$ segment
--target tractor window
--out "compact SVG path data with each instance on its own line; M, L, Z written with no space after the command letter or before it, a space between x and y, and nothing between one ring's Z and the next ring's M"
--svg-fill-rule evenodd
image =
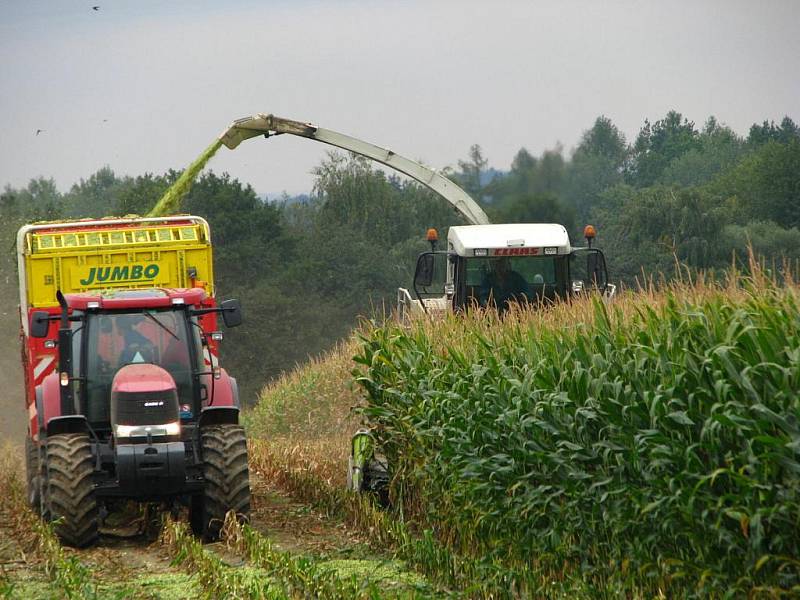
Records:
M83 359L81 351L84 328L83 322L79 321L72 321L70 325L72 332L72 348L71 352L72 360L72 373L81 373L82 358ZM72 383L73 387L74 399L79 399L83 392L82 382L80 378L75 378ZM76 317L80 314L77 310L73 313Z
M563 292L565 277L565 262L564 257L518 256L516 257L483 257L469 258L465 260L465 297L468 303L476 303L481 306L485 306L491 301L502 308L506 308L509 301L534 302L554 299Z
M106 313L89 315L86 324L86 370L86 413L91 423L107 423L109 419L109 407L111 386L115 375L124 365L136 363L149 363L158 365L167 370L176 382L180 402L191 402L193 373L196 369L191 358L197 353L189 346L195 344L196 332L189 330L184 312L171 310L165 311L146 310L135 313Z

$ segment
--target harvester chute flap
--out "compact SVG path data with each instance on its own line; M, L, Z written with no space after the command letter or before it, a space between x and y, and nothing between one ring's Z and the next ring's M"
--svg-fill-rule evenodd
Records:
M285 133L306 137L312 137L317 128L310 124L277 117L271 114L258 113L257 115L238 119L232 122L228 129L219 136L220 141L229 149L234 149L243 141L261 135L273 135Z

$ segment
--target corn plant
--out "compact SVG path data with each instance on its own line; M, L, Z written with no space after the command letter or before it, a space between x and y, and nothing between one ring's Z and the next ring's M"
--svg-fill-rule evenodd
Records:
M619 590L623 593L714 596L800 592L800 405L800 304L792 282L780 287L755 273L749 280L731 276L725 285L704 281L678 283L663 292L648 289L625 296L612 305L586 300L534 312L519 309L502 320L489 313L413 324L410 328L391 323L364 327L356 377L369 397L364 412L393 468L392 494L414 520L435 532L436 539L457 552L479 556L511 570L514 583L542 595L553 582L582 581L591 591Z

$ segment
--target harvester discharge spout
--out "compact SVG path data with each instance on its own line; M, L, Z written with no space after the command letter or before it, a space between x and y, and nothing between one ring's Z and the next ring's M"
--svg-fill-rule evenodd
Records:
M338 132L298 121L283 118L270 114L260 113L254 116L237 119L219 136L219 140L230 149L234 149L243 141L261 135L268 137L273 135L290 134L338 147L369 158L396 170L412 178L432 190L450 203L466 220L470 224L489 224L490 220L480 206L459 186L436 171L398 154L393 151Z

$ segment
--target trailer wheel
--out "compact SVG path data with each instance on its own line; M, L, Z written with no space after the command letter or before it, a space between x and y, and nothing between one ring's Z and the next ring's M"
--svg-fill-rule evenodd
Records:
M29 506L37 512L40 510L41 494L41 466L39 458L39 448L35 445L30 437L26 437L25 445L26 447L26 453L25 458L27 499Z
M66 545L77 547L85 547L94 543L98 536L98 508L94 490L93 473L93 461L89 437L85 434L59 434L47 438L45 457L45 484L43 488L43 506L49 520L57 522L55 528L57 534Z
M239 425L223 424L203 428L201 432L201 446L205 484L203 493L194 497L192 501L190 520L193 532L208 541L217 541L226 515L229 511L234 511L242 522L248 520L250 515L250 494L247 445L243 428Z

